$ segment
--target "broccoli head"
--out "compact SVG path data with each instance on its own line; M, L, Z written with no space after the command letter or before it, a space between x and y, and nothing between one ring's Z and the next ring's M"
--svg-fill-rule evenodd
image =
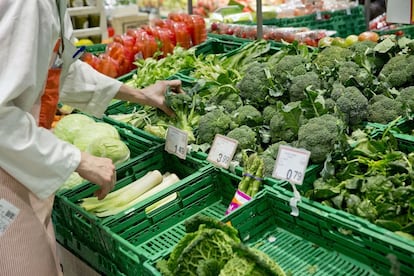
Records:
M215 109L201 116L199 121L198 130L198 137L197 144L208 143L212 143L214 138L216 134L225 134L232 129L236 127L234 122L230 115L226 113L219 109Z
M414 55L398 55L389 59L382 69L379 74L379 80L386 83L391 87L399 88L407 86L414 84Z
M305 90L308 88L315 91L321 89L321 80L319 79L319 75L314 72L308 72L303 75L296 76L291 79L291 84L289 90L290 100L291 102L298 101L302 100L306 98Z
M410 112L414 112L414 86L410 86L401 90L399 95L397 96L396 100L402 103L405 109Z
M272 65L271 71L274 78L276 82L284 86L291 76L295 76L300 75L306 73L306 64L310 61L304 57L300 55L286 55L279 60L276 64Z
M357 85L361 87L369 86L372 81L372 79L371 75L366 69L361 67L356 63L352 61L346 61L340 63L339 66L337 74L338 74L338 80L343 84L346 86Z
M336 101L340 96L342 96L345 91L345 86L343 84L336 82L332 85L332 88L331 95L330 95L332 100Z
M325 48L317 54L316 58L314 59L313 64L317 66L318 70L324 72L330 72L335 68L337 67L338 63L351 59L353 52L347 48L343 48L338 46L330 46Z
M265 125L269 125L270 121L275 114L277 113L278 109L277 105L269 105L264 108L262 113L263 115L263 122Z
M238 148L242 150L244 149L248 149L255 150L257 146L257 143L256 132L252 130L249 126L243 125L241 126L236 128L227 133L227 137L234 139L238 141Z
M261 125L263 121L263 117L260 111L257 109L252 105L243 105L237 109L232 113L232 117L233 117L236 124L239 125L246 125L252 127L256 126Z
M345 123L353 126L359 124L367 118L368 99L363 95L359 89L353 86L350 86L345 89L343 94L336 100L336 105L341 112L344 116Z
M264 64L254 63L250 65L243 77L236 85L240 92L240 97L247 103L251 104L255 106L261 106L265 105L269 94L269 87L271 87L271 80L266 72L267 68Z
M275 163L280 145L289 145L288 143L284 141L280 141L280 142L275 143L267 147L260 155L264 162L264 176L266 177L270 177L272 176Z
M277 113L273 116L270 122L269 128L272 142L284 141L289 142L296 140L299 128L306 120L299 102L292 102L284 105L279 101L279 109Z
M383 95L377 95L372 97L369 101L368 106L368 116L367 118L369 122L384 124L386 124L392 121L398 117L404 114L403 105L401 102Z
M328 114L324 114L324 115L310 119L307 123L303 125L299 128L297 146L309 150L311 154L310 158L313 163L322 163L327 158L328 154L334 150L336 144L340 141L343 128L343 121L332 115Z
M168 90L165 97L165 101L167 106L171 108L174 112L176 116L172 120L175 126L180 129L186 131L188 134L188 139L191 143L195 141L194 130L197 127L200 117L201 110L199 110L200 105L199 104L200 99L198 95L191 96L188 94L177 94L173 92Z
M239 107L243 105L243 102L239 94L239 91L232 86L228 85L224 85L220 87L219 86L216 93L213 93L213 95L209 101L208 104L210 106L219 106L224 109L224 111L231 113Z

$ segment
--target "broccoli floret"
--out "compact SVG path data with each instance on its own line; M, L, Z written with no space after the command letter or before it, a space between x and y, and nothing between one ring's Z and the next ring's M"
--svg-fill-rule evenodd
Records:
M195 137L193 131L197 126L199 122L200 116L199 103L199 99L198 95L191 96L188 94L177 94L171 91L167 91L165 98L166 105L172 109L176 115L173 119L174 125L178 128L187 132L188 134L188 142L195 142Z
M269 86L271 86L271 81L266 73L266 65L258 63L253 63L247 70L242 79L238 82L236 86L240 91L240 97L247 103L257 106L262 106L266 103L269 92Z
M329 98L328 98L326 99L325 100L325 108L328 114L329 113L335 113L336 103L333 99Z
M207 104L210 106L218 106L224 109L224 111L231 113L232 112L238 108L243 105L243 101L239 95L239 91L234 89L229 88L228 86L226 87L223 86L218 89L218 93L214 94Z
M331 72L338 64L339 63L348 60L352 57L353 52L347 48L343 48L338 46L332 46L324 48L321 52L319 52L314 60L313 64L317 66L318 70L322 71L323 72Z
M233 93L231 94L230 94L225 98L218 102L216 103L220 106L224 108L224 110L230 113L237 109L238 108L243 105L243 104L241 97L237 94Z
M343 114L345 123L353 126L359 124L367 118L368 99L363 95L359 89L353 86L350 86L345 89L343 94L336 100L336 105Z
M275 114L276 114L278 110L277 105L269 105L264 108L262 114L263 112L263 122L265 125L269 125L270 121Z
M264 176L267 177L271 177L273 172L274 167L278 152L280 145L289 145L288 143L284 141L280 141L280 142L275 143L266 148L260 155L262 158L264 162Z
M257 143L256 132L252 130L249 126L243 125L241 126L236 128L230 131L226 136L230 138L234 139L238 141L238 149L242 150L244 149L248 149L255 150L257 146Z
M342 96L345 91L345 87L346 88L343 84L335 82L332 86L331 96L330 94L332 100L336 101L340 96Z
M399 95L397 96L396 100L402 103L405 109L410 112L414 112L414 86L410 86L401 90Z
M387 83L391 87L399 88L408 86L414 84L414 55L399 55L393 57L386 63L382 69L379 74L379 80Z
M269 126L272 143L282 141L291 142L296 140L299 127L307 121L300 106L300 102L292 102L284 105L279 102L279 110L272 118Z
M252 127L256 126L261 125L263 121L263 117L260 111L257 109L252 105L244 105L235 110L232 114L232 116L234 120L237 125L246 125Z
M346 61L339 64L338 73L338 80L343 84L346 86L349 86L357 84L358 86L363 87L368 86L371 82L372 79L370 74L366 69L361 67L356 63L352 61Z
M366 54L366 52L373 49L377 44L377 43L370 40L367 40L363 41L359 41L351 45L349 48L352 51L356 54Z
M306 58L300 55L287 55L280 59L278 63L274 64L271 69L272 74L274 77L275 81L282 85L283 85L288 81L289 77L294 76L301 75L306 73L306 64L309 62Z
M377 123L386 124L392 121L398 117L404 114L403 105L400 101L387 97L384 95L376 95L369 100L368 107L368 116L367 118L369 122Z
M234 122L230 115L226 113L219 109L215 109L205 114L200 117L198 129L198 141L197 139L198 144L208 143L211 144L216 134L225 134L232 129L236 127Z
M314 72L308 72L303 75L296 76L291 79L291 85L289 89L290 100L291 102L298 101L302 100L306 98L305 90L308 88L315 91L321 89L321 80L320 80L318 75Z
M329 114L324 114L324 115L310 119L307 123L303 125L299 128L297 146L309 150L311 154L310 158L313 163L322 163L327 157L329 153L333 151L337 142L341 140L340 134L342 134L343 124L341 120L334 116Z

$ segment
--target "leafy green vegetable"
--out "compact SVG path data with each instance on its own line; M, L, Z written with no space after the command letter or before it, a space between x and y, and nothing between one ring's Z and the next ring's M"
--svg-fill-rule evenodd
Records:
M381 137L376 138L366 135L357 134L350 141L351 150L343 153L339 158L333 160L330 165L334 166L333 173L324 175L315 181L313 189L306 194L312 198L366 219L371 222L393 231L403 231L413 235L414 230L412 226L414 222L414 218L411 214L413 208L409 202L414 202L414 180L413 161L408 154L399 150L397 141L387 128Z
M82 127L96 122L91 117L82 114L75 113L64 116L61 120L59 120L54 129L53 132L57 137L69 143L73 143L75 138L78 136L78 133Z
M201 215L196 215L185 222L186 230L187 233L174 248L169 256L168 260L159 260L156 265L157 269L164 275L168 276L173 275L215 276L224 275L241 276L246 275L270 275L281 276L285 275L283 271L272 259L262 252L256 249L251 249L241 243L236 229L216 219Z
M87 148L86 151L95 156L102 157L110 158L114 164L118 164L124 162L128 160L130 156L130 150L124 142L119 139L112 137L99 137L92 141Z

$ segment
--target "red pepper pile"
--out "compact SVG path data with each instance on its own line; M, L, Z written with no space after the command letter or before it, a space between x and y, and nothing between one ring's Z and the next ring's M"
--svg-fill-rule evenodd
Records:
M164 57L173 52L174 48L178 45L187 49L206 40L207 36L206 24L203 18L198 15L191 15L179 13L170 13L167 19L161 19L153 21L151 26L146 25L136 29L128 29L126 33L121 35L115 35L112 42L107 45L105 52L97 56L90 53L85 53L82 59L98 71L108 76L115 78L123 75L135 69L134 61L140 58L144 58L153 57L156 52L160 52L159 58Z

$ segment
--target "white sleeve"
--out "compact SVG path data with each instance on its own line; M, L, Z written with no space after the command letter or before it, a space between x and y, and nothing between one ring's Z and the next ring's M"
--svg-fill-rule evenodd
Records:
M111 101L119 90L122 84L121 82L100 73L94 69L88 64L77 59L70 67L67 75L61 78L62 82L60 94L60 101L63 103L76 108L95 117L101 117Z
M54 1L0 1L0 16L2 24L0 31L0 65L0 127L0 167L16 179L40 198L46 198L58 189L77 167L80 161L80 151L73 146L58 139L48 130L38 127L34 117L30 114L32 106L40 96L46 76L49 62L54 44L58 36L58 19L52 15L57 13Z

